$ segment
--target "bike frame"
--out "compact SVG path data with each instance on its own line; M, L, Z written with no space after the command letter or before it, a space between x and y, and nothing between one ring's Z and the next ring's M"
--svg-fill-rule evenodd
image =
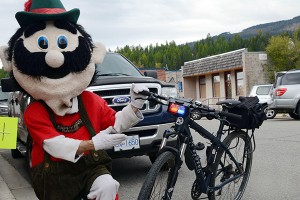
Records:
M194 170L201 192L206 194L217 190L221 188L225 185L237 179L243 175L241 167L227 147L221 142L221 138L224 133L224 128L225 124L223 119L219 119L220 123L216 136L215 136L203 127L194 121L190 119L189 115L184 116L178 116L176 120L174 130L167 130L164 135L160 148L160 153L167 151L169 151L173 153L175 157L175 167L174 169L175 173L174 177L170 180L168 180L168 184L172 189L175 185L177 180L178 172L183 162L182 159L187 148L188 148L192 158L194 166ZM215 160L216 153L221 147L229 156L229 157L240 171L241 173L230 178L218 185L213 187L209 187L208 184L213 175L210 169L214 160ZM207 139L211 142L209 157L207 161L207 165L208 169L204 172L203 168L201 164L199 155L196 152L195 146L191 132L189 127L193 129L203 137ZM177 135L177 143L178 143L176 148L168 146L166 146L166 142L171 135ZM172 196L173 190L167 190L165 196L166 197ZM206 179L204 174L206 172Z

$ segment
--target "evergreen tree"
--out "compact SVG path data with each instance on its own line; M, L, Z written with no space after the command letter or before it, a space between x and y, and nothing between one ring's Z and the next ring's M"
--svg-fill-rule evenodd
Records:
M293 33L287 32L282 33L280 36L273 36L271 40L271 34L264 34L261 30L253 37L243 39L239 34L236 34L231 37L223 35L223 34L217 37L212 37L209 33L206 38L195 42L177 45L174 41L169 42L167 41L163 44L159 45L157 42L155 46L151 44L143 48L142 46L129 46L127 45L123 48L117 48L116 52L121 53L130 60L138 67L143 68L164 68L166 67L170 70L178 70L183 66L184 62L231 51L243 48L247 48L250 51L266 51L266 47L268 46L268 52L270 60L271 60L267 67L271 75L276 70L287 68L294 68L300 66L300 57L299 59L300 52L299 47L300 29L299 29ZM288 51L287 48L287 38L291 38L293 42L294 47ZM277 41L276 37L281 37L282 42ZM287 61L286 57L289 57L289 61ZM275 49L279 47L279 51Z

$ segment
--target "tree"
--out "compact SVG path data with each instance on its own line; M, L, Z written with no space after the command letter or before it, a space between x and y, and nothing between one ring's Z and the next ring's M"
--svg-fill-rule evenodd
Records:
M266 51L268 55L269 62L266 66L268 73L269 71L269 76L271 80L274 80L274 72L285 71L292 69L299 68L300 68L300 53L299 55L300 50L300 46L299 41L296 36L292 38L288 36L284 35L280 36L272 36L266 48Z
M0 68L0 79L4 78L8 76L8 73L2 68Z

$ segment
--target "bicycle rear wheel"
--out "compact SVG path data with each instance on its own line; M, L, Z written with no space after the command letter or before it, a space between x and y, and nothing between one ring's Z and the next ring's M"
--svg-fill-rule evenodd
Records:
M247 185L249 178L251 170L252 164L252 144L248 135L246 132L239 130L241 131L235 131L231 133L224 139L223 143L230 151L242 169L242 176L231 182L225 185L220 189L213 192L208 193L209 200L222 200L220 199L240 200L242 197ZM217 152L216 158L212 168L213 177L210 179L209 187L214 187L233 177L233 176L241 174L236 166L225 151L222 149Z
M175 158L174 154L168 151L167 151L159 155L153 164L146 177L138 197L138 200L165 200L171 199L172 194L173 190L172 186L170 186L170 180L174 179L176 182L178 174L178 170L175 170ZM172 192L167 195L166 193L167 191ZM166 170L166 166L168 166L168 170Z

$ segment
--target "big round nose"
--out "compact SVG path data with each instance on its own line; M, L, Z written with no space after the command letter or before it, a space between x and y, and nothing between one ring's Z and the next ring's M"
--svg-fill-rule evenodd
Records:
M51 50L46 54L45 59L46 63L51 67L54 68L58 68L63 65L64 61L64 57L62 53L58 51L54 50Z

